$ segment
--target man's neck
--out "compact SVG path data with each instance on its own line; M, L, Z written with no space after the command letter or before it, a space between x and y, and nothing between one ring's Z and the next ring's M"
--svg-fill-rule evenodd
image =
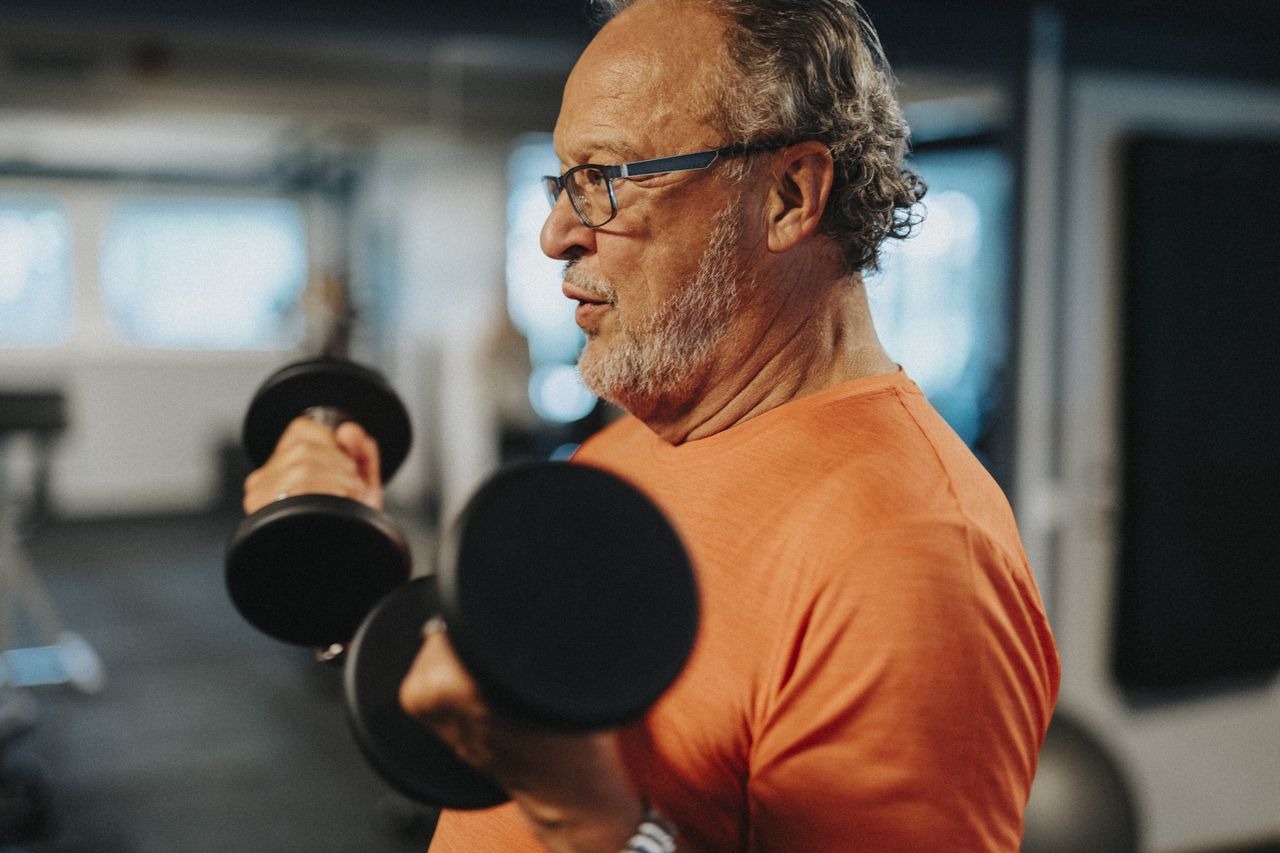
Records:
M633 408L633 413L667 442L676 444L708 437L790 401L857 378L894 372L898 368L883 350L874 331L861 277L833 282L820 290L802 289L769 310L769 317L747 317L717 346L718 354L700 374L696 386L683 390L680 403L669 399L653 401L649 406Z

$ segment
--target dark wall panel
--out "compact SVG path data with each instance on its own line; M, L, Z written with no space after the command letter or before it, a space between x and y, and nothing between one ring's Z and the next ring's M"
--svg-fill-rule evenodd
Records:
M1128 241L1123 412L1123 504L1114 666L1119 683L1134 695L1206 689L1266 679L1280 669L1280 294L1280 140L1148 138L1135 140L1128 147Z

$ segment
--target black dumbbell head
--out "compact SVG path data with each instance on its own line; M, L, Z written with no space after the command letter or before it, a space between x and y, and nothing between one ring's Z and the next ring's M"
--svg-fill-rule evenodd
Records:
M226 581L230 597L244 617L263 632L286 642L317 648L348 642L372 606L391 590L408 580L411 562L408 543L385 515L353 500L329 495L302 495L274 502L242 521L226 548Z
M506 801L509 797L499 786L461 761L445 743L403 711L398 702L399 688L423 642L421 627L438 612L434 579L420 578L392 592L370 613L348 647L344 670L344 684L349 720L360 748L371 765L390 785L414 800L436 806L463 809L486 808Z
M507 469L486 483L470 501L446 542L438 573L440 606L457 653L490 700L519 716L547 726L576 730L608 727L638 718L681 672L697 633L698 603L693 571L681 542L663 514L638 490L613 475L580 464L544 463Z
M531 722L571 730L595 729L638 718L679 674L693 645L699 613L693 572L680 541L661 513L640 492L613 476L583 466L551 463L510 469L490 480L467 505L442 553L438 577L417 580L389 594L368 616L348 648L345 676L348 709L355 736L374 768L397 789L420 802L451 808L484 808L507 800L506 792L458 759L446 745L400 709L397 692L423 642L421 628L430 617L443 613L455 649L494 707Z
M402 401L381 375L370 368L345 360L322 358L291 364L275 372L260 386L249 407L243 426L243 444L254 467L260 467L270 456L287 424L310 408L319 406L339 409L363 427L378 444L383 482L389 480L407 456L412 440L412 432L408 414Z

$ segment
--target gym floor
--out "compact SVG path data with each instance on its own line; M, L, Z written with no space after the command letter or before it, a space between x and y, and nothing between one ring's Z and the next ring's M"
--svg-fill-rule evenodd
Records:
M237 519L230 514L123 521L44 522L29 535L25 549L65 628L83 635L102 657L108 681L102 693L86 696L64 687L27 688L39 701L37 726L4 749L5 774L10 778L34 767L48 795L48 828L36 838L10 843L0 837L0 853L194 853L236 851L247 853L393 853L426 851L433 816L396 796L368 769L348 731L343 708L339 668L313 662L310 652L278 643L255 632L235 612L223 588L222 548Z

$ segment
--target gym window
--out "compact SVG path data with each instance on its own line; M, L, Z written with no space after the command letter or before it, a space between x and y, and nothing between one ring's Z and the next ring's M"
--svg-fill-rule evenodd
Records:
M63 208L55 199L39 196L23 196L3 194L0 198L0 346L53 346L65 341L70 329L72 314L72 291L70 269L71 229Z
M115 207L105 227L101 259L101 284L107 313L115 327L129 340L146 346L186 349L284 348L296 343L302 334L298 303L307 275L306 232L300 206L285 199L215 198L142 198L122 201Z
M999 376L1008 361L1010 222L1012 172L1006 156L995 148L981 147L918 152L911 163L929 185L924 204L927 216L915 235L905 241L887 240L881 272L868 278L868 294L878 333L890 356L901 363L952 427L971 447L981 438L995 400Z
M528 389L530 403L539 416L553 423L571 423L585 417L595 408L596 398L581 384L574 366L584 338L574 319L574 304L563 297L561 290L563 262L550 259L540 249L540 232L548 213L546 196L540 179L542 175L561 173L549 134L530 134L518 140L508 160L507 258L506 267L508 311L517 328L527 336L533 369Z

